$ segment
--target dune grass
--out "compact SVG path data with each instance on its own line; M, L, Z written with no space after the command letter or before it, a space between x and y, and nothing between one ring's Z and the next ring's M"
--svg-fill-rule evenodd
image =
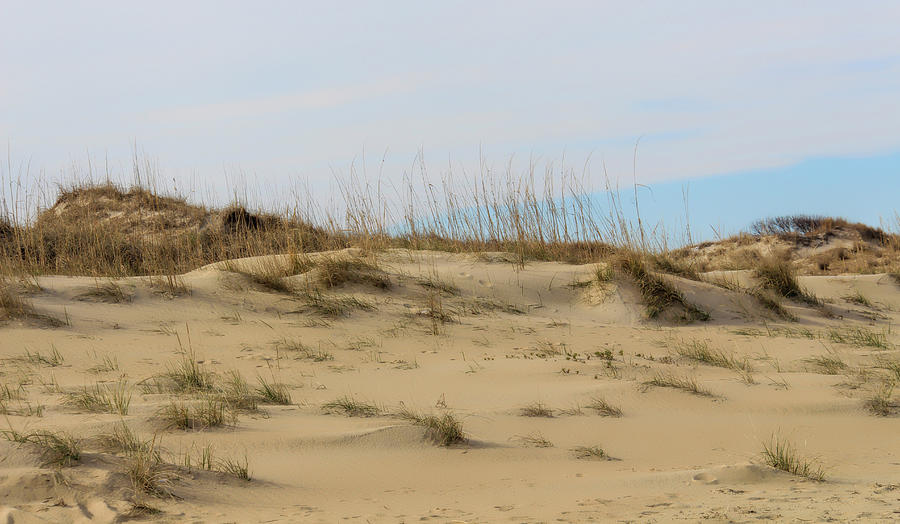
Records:
M892 401L892 397L894 388L894 381L888 380L883 383L881 387L868 398L864 402L864 406L866 410L875 415L885 417L890 416L896 412L900 406L896 403Z
M198 402L178 402L174 401L160 409L157 413L157 418L161 420L165 429L177 429L187 431L194 431L225 426L233 416L229 411L229 407L223 400L210 396Z
M514 439L526 447L549 448L554 446L552 442L546 438L539 432L535 432L527 435L519 435L514 437Z
M681 308L681 318L686 321L709 320L709 314L687 300L682 293L671 284L649 270L642 254L635 251L626 251L618 257L616 266L635 283L640 293L645 306L646 313L649 318L656 318L666 311L674 307Z
M330 361L335 359L332 353L321 348L314 348L304 343L298 339L293 339L283 338L274 342L275 348L279 351L285 351L296 355L296 358L317 362Z
M67 404L87 412L100 413L111 413L123 416L127 415L132 396L131 388L126 380L121 379L114 384L106 384L96 383L92 386L84 386L81 391L68 394L65 400Z
M30 364L51 367L61 366L66 360L56 347L55 345L51 344L48 353L43 353L38 350L32 351L26 348L24 354L20 359L21 360Z
M74 437L70 433L45 430L39 430L23 433L11 429L0 431L0 435L10 441L22 444L29 444L35 447L39 453L44 466L59 467L68 467L76 465L81 459L81 440Z
M655 387L678 389L695 395L707 397L714 397L718 396L700 385L695 378L679 376L671 373L663 372L658 372L655 376L649 380L645 381L642 385L644 389Z
M424 427L426 431L426 437L437 445L446 447L468 443L468 437L464 431L462 421L452 413L448 412L438 415L431 414L423 415L409 409L404 408L393 414L398 417L418 426Z
M233 458L227 457L218 461L217 470L228 475L230 475L238 479L249 482L252 478L249 466L249 461L247 455L245 454L240 458Z
M823 466L816 461L802 457L791 442L777 435L773 435L768 442L763 442L763 457L766 464L771 467L801 477L820 482L825 480L825 471Z
M257 376L259 384L255 390L261 402L265 404L282 405L290 405L292 402L291 395L287 385L275 381L273 376L272 380L268 380L261 376Z
M756 275L763 287L771 290L781 296L789 299L805 303L811 306L820 307L824 304L814 295L801 287L797 279L796 271L788 261L770 257L760 260L755 270Z
M327 414L341 414L351 417L373 417L382 414L383 410L377 404L357 399L349 395L345 395L322 405L323 412Z
M81 292L74 297L78 300L85 301L111 303L116 304L126 302L132 302L133 296L124 292L120 285L111 280L102 284L98 281L95 286Z
M570 449L576 459L585 460L610 460L609 456L605 450L599 446L577 446Z
M526 417L538 417L551 418L554 416L553 409L540 402L534 402L520 409L519 414Z
M887 339L888 331L877 332L866 328L859 327L857 328L847 328L843 329L833 328L828 330L827 336L832 342L864 347L871 347L886 350L890 349L894 346Z
M708 341L694 340L680 340L673 343L673 350L680 357L702 364L734 370L747 371L751 370L750 364L745 360L739 360L733 355L728 355L720 349L710 348Z
M601 416L608 417L618 418L623 416L623 411L618 407L611 404L604 399L599 397L593 397L585 407L592 410Z

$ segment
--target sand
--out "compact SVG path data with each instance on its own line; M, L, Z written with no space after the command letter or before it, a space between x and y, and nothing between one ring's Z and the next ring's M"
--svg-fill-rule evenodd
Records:
M890 373L877 365L898 360L900 287L886 275L801 277L801 283L826 302L825 310L787 303L797 322L776 319L747 295L707 283L669 277L688 298L711 313L711 321L686 324L646 319L637 291L625 281L580 286L594 267L532 261L520 269L503 258L394 250L377 256L394 285L387 291L358 283L333 290L369 300L376 308L328 320L301 308L295 296L271 292L218 264L182 276L192 293L172 298L156 292L146 277L116 280L132 300L119 303L77 300L79 294L98 285L93 278L44 276L30 299L37 310L68 321L63 327L48 327L32 321L10 321L0 327L0 383L20 390L23 399L8 402L2 428L65 431L82 440L82 460L70 467L44 466L35 446L0 440L0 522L114 522L125 517L136 499L161 511L141 518L170 522L469 522L870 521L900 520L900 418L875 416L863 407ZM183 394L149 393L137 384L177 363L190 348L203 369L222 377L236 369L253 385L257 375L289 385L293 405L261 405L262 412L238 414L232 425L190 431L164 429L157 412ZM180 464L170 497L138 496L125 473L126 458L101 449L96 438L123 420L145 439L156 435L164 460ZM122 376L134 391L127 415L87 412L66 402L67 394L99 383L116 383ZM767 467L761 452L774 433L791 441L800 456L818 461L826 469L823 483ZM446 447L436 445L423 428L389 414L404 407L425 414L454 413L462 422L469 442ZM219 472L183 467L185 454L196 456L209 444L217 460L247 458L252 481ZM748 373L702 364L677 355L677 346L700 341L749 366ZM345 396L379 405L387 414L363 418L324 413L323 404ZM643 385L659 372L693 378L714 396ZM828 330L849 333L858 328L886 336L887 348L836 342ZM333 359L316 361L284 348L282 341L299 341ZM419 281L436 277L459 288L458 294L436 294ZM839 358L846 366L831 375L809 359L825 355ZM588 406L596 397L622 409L622 417L602 416ZM57 366L25 359L26 351L50 356L54 347L63 358ZM523 417L521 410L536 403L552 410L552 417ZM607 456L579 458L573 447L600 446ZM749 272L705 275L750 284ZM444 310L447 322L432 321L431 309ZM44 406L40 416L23 412L25 405ZM870 305L851 302L846 296L865 295ZM235 264L248 268L265 261L241 260Z

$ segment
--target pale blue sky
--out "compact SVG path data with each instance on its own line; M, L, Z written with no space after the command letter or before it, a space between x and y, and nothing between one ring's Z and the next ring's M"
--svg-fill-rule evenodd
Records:
M436 174L452 162L456 169L474 169L480 153L499 168L513 155L523 163L530 157L580 166L591 156L591 176L599 179L604 162L610 175L631 181L633 144L642 135L636 179L645 184L735 173L753 177L760 170L789 178L792 167L809 160L874 157L891 160L867 164L867 175L897 189L900 132L900 3L855 1L623 2L299 2L24 2L4 1L0 11L0 137L9 143L13 165L25 162L53 179L75 162L108 157L115 169L125 170L134 142L160 162L166 178L227 194L224 172L265 188L286 187L303 178L325 195L333 172L346 173L353 161L398 181L421 148ZM838 172L820 180L833 185L835 207L849 198L839 186L855 174Z

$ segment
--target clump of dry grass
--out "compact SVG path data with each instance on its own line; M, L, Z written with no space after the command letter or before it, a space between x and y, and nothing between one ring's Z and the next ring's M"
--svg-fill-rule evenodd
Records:
M32 351L26 348L23 356L19 358L23 361L31 364L52 367L56 367L62 365L66 359L63 356L58 350L55 345L51 344L50 347L49 352L45 354L38 350Z
M0 431L0 435L13 442L33 445L38 451L44 466L63 467L73 466L81 460L81 441L66 432L56 432L45 430L39 430L26 433L21 433L11 428L7 430Z
M283 405L290 405L292 402L291 395L287 385L275 381L273 376L273 380L267 380L263 377L259 375L258 379L259 385L256 389L256 392L262 402L266 404Z
M351 417L372 417L380 415L383 410L376 404L360 400L348 395L323 404L322 409L326 414L341 414Z
M251 413L259 412L259 403L260 399L256 393L238 371L232 370L227 374L225 378L218 386L218 398L226 404L230 410Z
M645 389L652 387L658 387L679 389L699 396L711 397L715 397L716 395L699 384L695 378L678 376L670 373L658 372L654 377L642 384Z
M744 371L751 371L751 366L746 360L740 361L733 355L726 355L723 350L710 348L709 343L705 341L695 340L682 340L674 342L674 350L677 355L683 358L696 362L704 364L728 369Z
M215 386L215 378L213 374L203 369L192 347L185 351L182 347L183 355L175 364L169 364L167 372L157 377L157 381L165 382L163 386L172 392L200 392L213 390Z
M102 448L110 452L123 454L129 456L139 453L149 453L157 455L157 460L160 460L155 438L150 440L142 440L123 420L116 424L111 432L99 435L98 439L99 443Z
M283 338L274 342L275 348L279 351L285 351L296 355L297 358L317 362L330 361L334 359L333 354L325 349L312 347L304 343L298 339L291 339Z
M32 320L49 327L58 327L64 325L62 321L46 314L39 313L30 302L20 296L14 284L10 282L0 274L0 320L11 319Z
M634 282L640 292L645 305L647 316L651 318L656 318L674 306L682 309L682 318L687 321L700 320L704 321L709 319L709 314L685 299L684 295L668 282L648 270L643 258L643 255L635 251L628 251L620 255L616 264L619 269Z
M892 400L894 385L893 381L887 380L882 385L871 397L865 400L864 405L868 411L876 415L886 417L892 415L900 406Z
M65 403L88 412L117 414L122 416L127 415L132 396L129 384L125 379L121 379L113 385L96 383L93 387L84 386L81 391L68 394Z
M611 404L604 399L595 396L585 407L594 411L601 416L621 418L624 414L620 408Z
M114 303L131 302L134 296L125 292L120 285L111 280L102 284L98 282L93 287L83 291L74 297L78 300L94 302Z
M848 368L847 364L843 361L837 353L831 352L827 355L823 355L807 358L806 362L814 365L821 373L831 375L837 375L847 370Z
M576 459L587 460L610 460L610 458L606 451L599 446L577 446L571 449Z
M825 472L823 466L816 461L803 458L792 444L778 435L773 435L768 442L763 443L763 456L766 464L774 468L815 481L825 481Z
M345 316L354 310L370 311L375 309L375 305L370 302L351 295L339 295L328 293L324 293L317 289L310 289L299 292L299 297L304 303L299 311L306 311L333 318Z
M426 436L436 444L447 447L468 442L468 438L463 429L462 423L454 414L447 412L440 415L422 415L406 408L394 414L398 417L408 421L415 425L421 426L426 429Z
M239 458L224 458L219 461L217 468L220 472L230 475L241 480L249 482L252 479L249 467L249 461L246 454Z
M196 430L219 427L226 425L230 419L228 405L220 399L212 397L208 397L197 403L173 402L158 411L157 416L162 422L165 429Z
M760 259L756 269L756 275L760 280L763 286L786 298L802 302L815 307L822 306L822 302L814 295L802 288L797 280L796 272L788 261L772 257Z
M832 342L853 345L863 347L870 347L887 350L893 347L887 338L889 331L878 332L862 327L842 329L834 328L828 330L827 336Z
M552 418L554 415L553 410L541 402L535 402L520 409L519 413L521 416L532 417L539 417Z
M158 497L172 497L174 483L180 478L176 470L162 461L156 446L156 440L152 439L147 445L136 450L127 455L125 466L125 472L130 481L136 497L147 495ZM135 507L145 507L140 500L135 502Z
M691 280L697 281L701 280L700 275L696 268L690 263L682 259L675 258L670 253L658 254L649 257L657 270Z
M520 435L513 438L527 447L548 448L553 447L553 443L547 439L539 432L535 432L528 435Z
M172 274L168 274L161 277L150 277L150 286L157 293L169 298L175 298L191 294L192 290L184 281L183 277Z
M316 261L315 265L318 275L318 282L326 288L332 288L347 284L363 284L382 289L389 289L392 284L390 279L378 266L375 262L358 257L339 256L341 257L322 257Z

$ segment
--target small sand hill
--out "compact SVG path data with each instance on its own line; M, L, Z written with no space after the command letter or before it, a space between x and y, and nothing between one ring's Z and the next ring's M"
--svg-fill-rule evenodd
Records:
M900 271L900 236L864 224L854 223L838 218L811 216L788 216L759 221L751 227L752 234L743 234L720 241L703 243L675 251L669 256L690 264L697 272L754 268L761 260L772 257L787 260L803 275L833 275L847 273L880 273Z
M643 284L614 264L513 263L500 254L467 255L395 249L370 254L352 249L307 255L245 258L205 266L177 277L104 279L52 276L8 284L7 291L28 314L8 315L0 327L0 386L6 439L0 439L0 513L5 522L112 522L130 518L169 522L334 522L757 521L891 521L900 506L900 444L896 437L899 405L890 385L900 379L900 339L893 328L900 316L900 284L886 274L799 277L806 299L780 299L781 314L766 306L754 293L763 285L753 270L717 270L692 279L650 271L680 298L651 316ZM778 470L762 454L773 438L789 445ZM708 314L706 320L687 318L690 307Z

